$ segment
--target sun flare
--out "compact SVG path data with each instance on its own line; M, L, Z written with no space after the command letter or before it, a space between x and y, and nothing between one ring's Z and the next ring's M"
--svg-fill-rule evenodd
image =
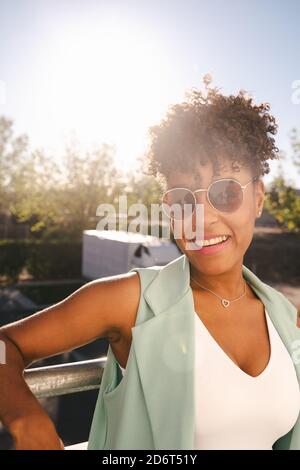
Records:
M113 23L95 28L82 27L63 31L53 44L48 63L48 80L49 86L46 106L49 108L52 120L62 132L69 130L75 131L81 142L107 142L116 146L118 161L131 168L145 145L145 133L148 127L159 118L167 105L168 93L166 79L168 65L160 53L159 42L151 41L144 35L120 24Z

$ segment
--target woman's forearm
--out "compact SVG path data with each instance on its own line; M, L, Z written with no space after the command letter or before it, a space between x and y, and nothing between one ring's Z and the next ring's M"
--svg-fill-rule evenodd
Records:
M14 424L27 417L27 416L45 414L45 412L36 397L35 397L26 383L23 376L24 366L23 356L15 344L4 334L0 333L0 337L2 348L5 352L5 361L0 361L0 419L4 426L10 431L14 431Z

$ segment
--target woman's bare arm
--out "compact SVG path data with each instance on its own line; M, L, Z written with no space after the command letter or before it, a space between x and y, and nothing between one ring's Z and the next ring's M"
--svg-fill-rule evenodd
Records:
M122 275L103 278L88 283L63 300L26 318L0 328L0 338L6 345L6 364L0 364L0 381L1 385L0 400L0 419L11 432L17 442L20 435L24 436L29 424L45 422L46 428L52 436L54 444L56 436L52 429L52 423L27 385L23 377L23 372L26 367L36 361L68 351L88 343L98 338L105 337L110 338L115 332L134 324L140 297L140 283L138 273L133 272Z

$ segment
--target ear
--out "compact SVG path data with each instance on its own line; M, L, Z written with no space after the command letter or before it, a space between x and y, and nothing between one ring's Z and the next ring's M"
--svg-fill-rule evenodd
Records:
M257 216L260 217L263 209L265 196L265 187L264 182L260 179L256 182L255 189L255 208Z

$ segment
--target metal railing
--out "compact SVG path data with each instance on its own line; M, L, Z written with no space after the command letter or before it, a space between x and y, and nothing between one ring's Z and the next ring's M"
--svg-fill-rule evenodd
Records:
M107 357L105 356L98 359L89 360L35 368L24 370L24 378L29 387L37 398L42 398L63 395L95 389L99 389L105 364Z

